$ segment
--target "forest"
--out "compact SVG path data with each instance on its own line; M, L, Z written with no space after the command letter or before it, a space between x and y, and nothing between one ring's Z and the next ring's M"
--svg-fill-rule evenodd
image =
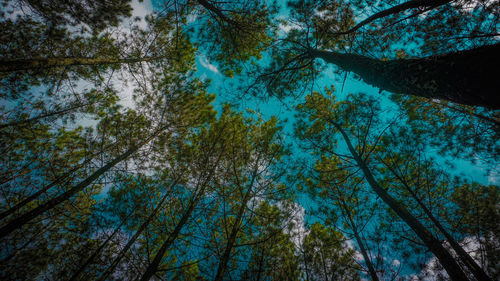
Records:
M0 280L91 280L338 281L371 280L491 281L500 279L500 0L40 0L0 0Z

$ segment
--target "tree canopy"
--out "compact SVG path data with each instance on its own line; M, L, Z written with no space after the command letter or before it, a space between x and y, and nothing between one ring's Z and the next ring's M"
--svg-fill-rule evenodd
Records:
M321 0L260 1L176 0L68 0L2 0L0 16L0 276L1 280L305 280L420 280L485 281L500 279L499 201L500 159L500 98L498 86L500 5L497 0Z

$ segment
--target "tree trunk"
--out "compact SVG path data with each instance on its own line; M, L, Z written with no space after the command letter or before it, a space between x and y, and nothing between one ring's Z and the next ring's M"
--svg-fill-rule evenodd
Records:
M72 281L78 280L78 278L84 271L93 261L101 252L106 246L118 233L123 225L131 215L133 213L131 213L117 226L112 234L93 252L91 256L86 259L86 260L72 276L69 280Z
M477 280L484 281L493 281L485 272L474 260L459 244L452 236L442 225L427 207L420 199L414 191L407 184L405 180L388 165L384 163L384 164L395 177L398 178L405 188L411 195L417 203L422 209L433 223L446 238L455 252L466 266L467 266Z
M18 126L22 124L28 123L49 117L54 116L61 114L64 114L71 111L91 104L92 103L85 103L87 104L83 104L74 106L68 108L39 115L34 117L16 121L8 122L10 123L0 124L0 129L3 129L9 127Z
M174 180L173 184L171 185L169 189L160 201L148 218L142 223L134 234L124 247L113 261L112 263L101 276L98 280L103 281L107 279L114 271L116 267L127 252L137 239L142 233L149 225L151 221L156 215L163 205L165 201L168 197L173 187L177 184L177 180Z
M164 256L166 252L177 238L180 232L190 217L194 209L199 202L203 196L210 180L213 176L222 156L222 152L217 158L214 165L210 171L207 177L203 182L197 193L191 202L188 208L184 213L179 221L173 231L162 245L155 255L153 260L148 266L145 272L140 279L140 281L148 281L156 272L160 263ZM194 189L197 190L198 188Z
M10 72L28 70L34 70L58 67L72 66L95 65L105 65L129 63L133 63L151 61L161 59L166 57L154 57L132 58L97 58L75 57L57 57L55 58L43 58L21 59L0 59L0 72Z
M333 122L332 123L341 133L349 150L359 167L362 171L368 183L375 193L401 218L415 233L435 256L453 281L467 281L469 280L459 265L452 256L443 246L440 241L435 238L406 208L389 195L385 189L378 184L365 162L358 154L351 143L349 138L343 129L337 123Z
M236 220L231 229L230 237L229 238L221 260L219 263L218 267L214 281L222 281L225 272L227 267L227 263L229 262L230 254L234 246L236 239L237 233L239 232L240 226L245 209L247 204L251 197L251 193L257 174L258 170L258 166L256 166L252 176L252 178L247 191L246 191L237 215ZM258 163L259 158L256 162Z
M46 192L53 187L64 182L64 180L69 178L72 174L92 161L97 156L103 153L106 150L102 150L90 156L91 157L62 175L57 177L54 181L47 185L43 187L39 190L21 201L9 209L0 213L0 220L1 220L19 210L26 205L36 199L41 195ZM104 149L108 149L111 145L109 145Z
M114 159L103 167L99 169L82 181L62 194L31 210L17 218L12 220L0 229L0 238L2 238L9 234L13 231L20 228L27 223L38 216L64 202L82 190L117 164L126 159L137 151L141 147L149 142L166 129L165 127L160 129L144 141L137 145L133 145L125 152Z
M451 0L412 0L395 6L382 11L375 14L362 21L355 26L348 30L343 32L337 32L333 35L345 35L354 32L364 26L380 18L399 13L409 9L418 8L434 8L451 2Z
M141 281L148 281L156 272L158 267L166 252L177 238L185 224L186 224L192 213L197 204L202 197L201 191L196 197L193 202L191 202L187 210L183 215L172 232L165 241L155 255L153 261L149 265L140 280Z
M379 281L379 279L376 273L376 271L365 247L364 246L363 241L360 236L356 226L352 218L351 214L348 210L347 204L345 202L341 197L339 197L339 199L342 205L341 207L343 211L349 220L349 222L351 225L355 239L359 247L365 262L368 268L368 271L370 275L371 280L374 281ZM340 196L340 192L340 191L337 187L337 193L338 191Z
M329 51L309 50L309 56L313 58L322 58L325 62L334 64L346 71L351 71L358 75L368 84L393 93L407 95L412 95L434 99L446 100L454 103L475 106L480 106L495 110L500 108L500 96L498 92L498 76L496 70L500 64L500 44L485 46L474 49L416 59L400 59L384 61L354 54L343 54Z

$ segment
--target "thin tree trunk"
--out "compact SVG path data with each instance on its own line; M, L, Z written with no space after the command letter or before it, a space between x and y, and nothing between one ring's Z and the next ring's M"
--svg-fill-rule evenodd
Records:
M6 128L7 127L18 126L22 124L29 123L45 118L57 115L66 113L75 109L76 109L92 104L90 103L85 103L87 104L83 104L74 106L68 108L39 115L34 117L16 121L11 122L3 124L0 124L0 129Z
M260 253L259 260L259 264L257 272L257 276L256 281L260 281L261 279L261 274L263 270L264 251L264 247L262 247Z
M106 271L104 272L98 280L103 281L107 279L114 271L116 267L128 251L142 233L149 225L152 220L156 215L163 205L165 201L168 197L173 187L177 184L177 180L174 180L173 184L169 188L169 189L162 198L149 217L142 223L134 234L124 247L113 261L111 265L107 267Z
M86 160L72 169L68 172L58 177L51 183L41 188L40 190L29 196L9 209L1 213L0 214L0 220L1 220L12 214L20 209L29 203L33 201L41 195L46 192L51 188L63 182L74 173L81 168L92 161L95 157L103 153L105 151L103 150L90 156L93 157ZM107 146L106 149L110 147L111 146Z
M191 201L188 208L179 221L173 231L162 245L155 255L152 262L148 266L146 270L140 279L140 281L148 281L156 272L160 263L162 260L166 252L177 238L181 231L184 226L187 222L195 208L203 196L210 180L213 176L220 160L222 156L222 153L220 153L217 158L214 165L210 171L207 177L201 185L200 189L195 196ZM222 129L220 133L222 133Z
M453 0L413 0L395 6L377 13L373 15L362 21L355 26L348 30L347 31L334 33L334 35L345 35L356 31L362 27L380 18L399 13L409 9L418 8L434 8L448 3Z
M12 220L0 229L0 238L3 238L15 230L20 228L28 222L69 199L79 192L83 190L95 180L97 179L117 164L128 158L143 146L162 133L167 128L165 127L160 129L144 141L137 145L133 145L125 152L114 159L103 167L99 169L82 181L62 194L25 213L19 217Z
M459 244L451 235L442 225L427 207L407 184L405 180L388 165L383 162L384 164L391 172L401 182L405 188L411 195L417 203L424 211L429 218L439 230L446 238L455 252L466 266L467 266L477 280L486 281L493 281L484 271L474 260Z
M257 167L259 157L256 162L256 166L253 173L251 181L242 201L242 203L238 211L235 223L233 224L228 242L225 249L221 260L219 263L215 279L215 281L222 281L225 272L227 267L227 263L229 262L230 254L234 246L235 240L236 242L236 237L239 231L241 222L243 217L246 206L251 197L251 192L253 188L254 183L257 176L258 166Z
M221 10L208 1L206 0L196 0L196 2L197 2L207 10L215 14L216 15L223 21L234 26L234 27L239 28L239 25L234 21L223 14Z
M58 67L72 66L95 65L105 65L129 63L146 62L166 58L164 57L154 57L132 58L98 58L76 57L57 57L53 58L43 58L21 59L0 59L0 72L10 72L26 70L34 70Z
M358 155L344 130L336 123L332 121L332 123L339 131L343 137L348 148L360 169L362 170L368 183L375 193L401 218L415 233L436 257L444 268L452 280L457 281L467 281L469 280L459 265L452 256L443 246L440 241L435 238L406 208L389 195L385 189L378 184L364 160Z
M482 120L493 124L497 127L500 127L500 118L498 117L492 117L486 116L472 112L469 112L459 107L453 106L448 105L448 104L436 102L431 99L428 101L439 106L442 106L450 109L454 111L469 115L478 118Z
M359 235L359 233L355 224L351 216L351 214L348 210L347 205L343 199L339 198L340 202L341 202L343 211L349 220L350 223L354 233L354 236L359 247L365 262L368 268L369 273L372 281L379 281L379 279L376 273L375 269L366 249L364 246L363 241ZM337 187L337 191L340 192L340 189L339 191Z
M91 256L86 259L86 260L72 276L69 280L72 281L77 280L78 278L84 271L93 261L101 252L112 239L118 234L121 229L122 226L126 223L128 219L133 213L132 211L115 229L113 233L93 252Z
M156 254L153 260L147 268L140 280L143 281L148 281L156 272L158 267L166 252L177 238L180 232L190 217L195 207L198 203L202 197L201 191L194 199L190 204L188 208L179 221L173 231L168 237L162 245Z
M498 80L497 73L491 70L497 68L500 63L500 43L468 50L416 59L400 59L384 61L354 54L343 54L335 52L314 50L309 50L309 57L314 58L322 58L325 62L334 64L347 71L353 72L361 77L366 83L387 91L398 94L419 96L434 99L446 100L454 103L475 106L480 106L492 109L500 109L500 96L498 92Z

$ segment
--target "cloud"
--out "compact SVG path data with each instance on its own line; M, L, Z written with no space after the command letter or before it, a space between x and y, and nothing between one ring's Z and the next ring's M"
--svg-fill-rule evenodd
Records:
M199 57L199 61L202 66L207 69L215 73L219 73L219 71L217 67L213 64L211 64L209 60L204 55L200 55Z
M292 241L295 245L296 248L300 248L305 237L309 232L305 227L305 211L304 207L299 204L295 202L291 204L282 204L279 201L278 207L282 210L290 214L290 220L286 223L294 227L285 227L284 232L290 235Z
M488 184L491 184L496 185L500 184L500 165L498 165L498 166L491 170L488 174Z
M137 23L141 28L145 28L146 27L146 23L144 19L145 16L153 12L153 7L151 1L152 0L145 0L141 3L137 0L133 0L132 4L131 2L131 7L133 8L132 13L132 20L136 17L141 17L141 21Z
M465 238L459 242L460 246L482 267L488 264L489 261L482 256L481 251L484 251L479 241L486 239L483 237L470 236ZM441 280L448 278L448 274L439 263L438 259L436 257L432 257L427 263L422 271L421 270L420 276L422 276L427 280L434 281ZM420 280L416 274L413 274L409 276L411 281L415 281ZM446 249L451 249L451 247L447 241L445 241L444 245ZM452 251L450 251L454 258L458 259L457 255Z

